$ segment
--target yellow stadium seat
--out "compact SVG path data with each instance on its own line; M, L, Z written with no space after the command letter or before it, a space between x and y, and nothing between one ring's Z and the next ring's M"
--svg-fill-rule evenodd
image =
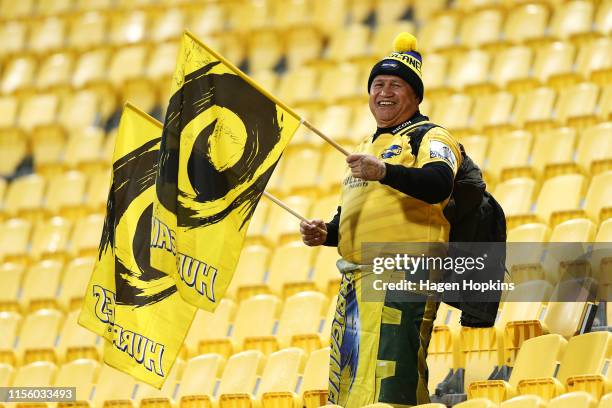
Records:
M318 73L313 67L301 66L288 71L281 79L278 91L278 95L281 100L286 103L293 104L301 100L309 100L313 98L318 81Z
M326 151L323 155L321 167L319 184L321 189L328 192L336 194L336 200L337 202L337 197L336 193L339 189L344 174L348 167L345 159L335 149ZM314 210L319 202L317 200L311 212L315 218L325 215Z
M286 32L286 44L291 44L286 50L286 59L289 70L297 69L310 61L320 58L323 47L323 38L320 32L310 26L297 26Z
M30 266L25 276L23 281L20 301L24 308L28 308L32 311L47 308L54 308L57 306L56 297L62 273L63 263L56 260L44 260Z
M246 56L246 48L244 42L244 37L237 32L225 32L222 36L214 37L208 37L213 39L217 37L220 44L216 46L214 42L209 41L207 45L223 53L222 55L229 61L238 66L242 64ZM252 14L250 17L253 18Z
M311 291L313 292L300 292L286 299L279 320L275 337L281 349L289 346L298 347L308 352L317 349L321 347L321 342L319 334L323 315L328 310L327 298L323 293Z
M161 389L155 388L143 382L139 382L134 400L136 406L143 408L149 408L156 407L158 408L165 407L169 408L173 406L173 397L177 384L178 374L183 368L184 364L182 360L177 360L168 374L166 379Z
M264 234L265 238L271 243L278 243L280 238L280 243L289 241L299 238L299 226L300 220L290 213L278 205L274 204L270 209L267 219L268 219L267 227ZM304 196L289 196L282 201L299 214L306 216L309 212L311 205L311 200Z
M26 220L17 218L12 218L0 225L0 254L5 262L11 260L15 260L26 264L29 240L32 227L30 222Z
M27 36L27 30L28 26L26 22L17 20L9 21L5 20L0 29L0 40L4 45L0 51L0 56L4 56L8 54L14 54L23 50L25 47Z
M282 189L286 192L292 192L298 194L301 192L308 192L316 188L321 156L318 150L307 148L301 148L286 152L283 169ZM305 172L304 169L308 169L311 171Z
M605 122L594 126L589 127L583 130L576 152L576 161L583 171L589 172L591 165L598 160L608 159L612 158L612 138L609 137L612 130L612 122Z
M556 10L549 27L551 36L562 39L566 39L573 35L584 33L591 31L594 12L594 4L587 1L575 0L561 4Z
M546 408L547 404L543 399L535 395L521 395L501 403L499 408Z
M312 11L312 6L310 3L306 3L299 0L289 0L291 1L277 2L273 8L272 13L272 20L274 23L275 27L283 29L289 29L293 27L308 25L310 23Z
M24 274L25 266L22 264L3 261L0 265L0 285L3 289L0 293L0 311L19 311L18 297Z
M88 401L100 367L97 361L85 359L80 359L61 365L55 378L54 385L56 387L76 387L76 401Z
M66 40L69 47L79 49L86 49L104 44L106 37L108 24L106 15L104 13L96 12L87 12L77 15L71 23Z
M217 380L221 375L225 364L225 360L221 355L212 353L197 356L187 361L183 372L176 399L180 408L190 408L195 406L203 400L211 400Z
M262 30L251 34L248 41L248 53L249 69L255 72L261 70L274 68L282 54L282 45L281 40L275 31Z
M469 400L456 405L454 406L457 408L496 408L496 405L492 402L486 399L483 399L479 398L477 399Z
M461 360L459 332L460 324L459 322L461 311L444 303L440 303L438 308L428 349L427 360L429 375L428 389L433 393L439 383L441 383L448 374L463 365Z
M7 185L7 181L4 179L0 179L0 209L3 207L4 197L6 191Z
M59 104L59 97L55 94L50 93L48 94L38 94L23 101L17 120L17 125L26 130L30 130L36 126L41 125L50 124L55 120Z
M498 404L517 395L517 387L520 380L527 379L545 377L554 375L568 342L561 336L557 334L550 334L542 336L531 338L522 343L511 374L508 382L501 380L490 380L473 382L469 385L468 394L468 398L486 398ZM532 363L537 360L537 364Z
M526 41L543 37L548 24L549 14L549 10L544 3L526 3L518 5L509 12L504 29L504 36L506 40L515 43L521 43Z
M54 177L50 180L47 192L45 209L48 214L64 214L68 216L73 215L82 206L87 179L83 173L76 171L69 171L57 177Z
M488 72L490 64L490 57L488 53L480 49L475 49L463 54L459 54L452 59L449 74L448 85L456 89L462 89L467 86L481 83L488 79Z
M86 171L88 168L100 163L100 153L104 137L104 132L101 128L93 127L86 127L88 128L74 129L70 134L65 147L64 158L64 163L66 167Z
M353 24L340 30L335 31L331 38L325 53L326 59L333 61L345 61L355 57L361 56L367 53L370 34L370 30L366 25L358 24Z
M0 126L5 127L11 127L15 125L15 123L19 106L19 99L14 96L0 96L0 111L2 115L0 118Z
M454 43L458 25L457 17L452 14L439 14L429 20L427 24L422 27L418 35L419 43L420 43L419 47L424 50L431 52L451 47Z
M19 165L27 155L27 140L19 129L15 128L7 128L9 129L0 130L0 175L8 176L13 174Z
M24 319L20 332L16 352L17 358L25 364L35 361L58 361L54 350L56 338L63 320L63 315L58 310L44 309L29 314Z
M505 215L509 216L528 213L531 207L536 184L535 180L528 178L514 178L498 184L495 188L494 193L495 196L502 206Z
M508 124L514 101L514 96L507 92L499 92L494 94L486 95L476 98L472 115L471 127L480 130L487 127L503 126Z
M200 354L212 352L218 353L226 357L230 356L233 351L243 349L243 343L245 338L249 336L267 336L271 334L277 319L280 313L281 303L277 297L272 295L261 294L242 301L237 310L234 322L231 328L230 340L226 337L211 339L201 339L199 343L198 352Z
M503 336L493 328L478 328L462 327L459 333L460 343L460 351L464 360L465 372L464 383L467 388L473 381L486 380L493 371L495 367L501 367L503 364Z
M266 246L258 244L244 246L232 282L228 290L228 295L236 297L239 300L244 299L254 294L263 293L261 289L264 282L265 275L268 269L271 250Z
M486 136L478 135L470 135L460 139L460 142L464 147L466 151L470 157L478 166L482 168L486 158L489 141Z
M364 138L372 136L373 132L376 127L376 123L370 111L368 106L364 106L360 107L355 107L353 115L353 124L349 137L354 145L350 146L353 147L360 143Z
M551 400L548 405L548 408L597 408L598 402L593 396L586 392L577 391L565 394L557 397Z
M48 56L42 63L38 71L36 78L36 84L37 88L42 89L66 85L70 84L72 70L74 63L74 57L71 53L65 52L58 52Z
M71 237L70 253L73 255L97 255L104 220L104 216L100 214L92 214L80 219L75 225Z
M304 351L298 348L286 348L270 355L263 373L257 392L258 397L261 401L263 406L270 404L284 404L284 406L296 406L301 400L295 392L298 381L298 376L303 372L306 360L306 356ZM224 402L232 399L230 395L220 397L220 406L225 406Z
M316 121L318 129L327 136L337 141L340 140L344 140L350 137L348 133L350 128L351 120L354 115L350 107L341 105L332 105L317 115ZM315 145L320 145L324 144L324 140L314 133L310 133L309 143ZM341 160L339 156L335 157L340 160Z
M336 213L339 202L339 196L333 193L319 198L314 202L310 213L311 217L317 219L321 219L326 222L330 221Z
M518 130L512 132L506 133L492 139L488 157L487 165L485 169L486 175L494 180L499 180L503 176L502 171L513 167L523 166L527 163L531 149L533 137L530 132L522 130Z
M57 346L57 353L61 360L68 362L83 359L87 359L98 360L101 354L101 349L103 340L90 330L84 328L78 324L78 318L81 310L76 310L69 313L66 318L59 333L59 340Z
M440 100L440 102L435 104L431 116L433 121L440 123L444 123L447 128L453 130L466 129L472 106L472 98L464 94L454 94L446 98Z
M189 28L192 32L200 38L205 38L213 33L222 31L227 20L225 10L222 3L208 3L202 4L198 3L186 5L186 11L187 20L185 26Z
M427 55L427 64L428 68L422 72L424 86L426 90L441 88L445 86L446 80L446 74L449 64L446 56L441 54L433 53Z
M59 0L52 2L38 2L37 7L37 13L44 16L56 15L67 11L71 9L72 4L72 0Z
M356 98L362 101L364 93L364 76L357 64L341 63L329 69L323 70L318 88L318 98L325 103L339 103L345 101L350 101Z
M396 12L399 7L405 8L406 4L401 1L386 0L377 3L377 20L380 24L372 34L372 38L370 42L370 54L378 58L382 56L390 54L393 50L393 39L401 32L417 33L414 21L404 20L388 21L383 24L380 23L381 17L383 20L389 18L390 14ZM433 69L432 62L432 56L435 54L428 54L428 70ZM427 88L427 84L424 86Z
M0 328L3 334L0 338L0 350L13 350L22 318L17 312L5 312L0 312ZM14 359L6 359L7 355L2 355L3 359L2 363L14 364Z
M12 378L14 374L14 368L8 364L0 363L0 386L3 387L8 387L12 382Z
M271 205L275 205L268 200L262 197L259 202L251 219L247 233L247 237L251 239L259 240L263 240L264 227L265 229L267 222L269 209ZM268 190L272 189L272 178L268 184L267 188ZM271 178L275 177L276 172L274 172Z
M93 125L96 123L100 101L98 95L94 92L85 90L76 92L64 98L63 102L58 115L58 122L68 129L73 128L82 128Z
M610 394L607 394L601 398L598 408L608 408L612 407L612 393L608 393Z
M6 94L22 89L31 85L34 78L34 74L36 63L33 56L23 55L11 59L9 63L3 68L2 80L0 83L0 91Z
M301 387L302 399L302 406L306 408L313 408L318 407L327 402L328 377L329 373L330 353L330 348L326 347L312 352L307 361L304 370Z
M416 407L420 408L445 408L446 406L446 405L438 403L431 403L427 404L421 404Z
M103 80L107 76L108 70L108 65L111 54L109 48L98 48L81 54L76 63L72 78L72 82L75 87L81 87L91 82Z
M594 221L602 221L600 215L604 209L609 209L612 204L612 193L609 187L612 182L612 170L593 176L586 195L584 205L584 210L587 216Z
M77 310L81 302L85 295L85 290L94 268L95 261L95 257L77 257L70 260L65 267L58 298L58 302L61 308L68 311Z
M37 224L32 233L30 254L33 259L44 259L48 258L59 259L63 259L66 249L70 232L73 224L67 219L60 217L53 217Z
M180 37L186 20L186 13L182 9L178 8L173 8L156 10L154 9L152 17L153 21L151 25L151 30L149 37L156 43Z
M274 26L271 20L272 3L265 3L250 2L242 4L236 4L230 3L227 7L227 14L226 19L230 29L238 33L243 34L255 29L268 28L265 26Z
M605 2L600 4L595 17L595 26L597 31L603 34L609 34L612 30L612 6L607 2Z
M112 0L76 0L75 4L74 6L78 9L83 11L94 10L100 10L109 9L113 3Z
M40 20L34 20L35 24L32 24L28 43L28 49L38 53L49 52L47 51L56 50L62 47L64 43L64 38L66 29L64 20L56 17L51 17Z
M571 162L574 154L576 138L576 133L575 129L568 127L560 127L537 133L535 139L531 157L531 166L535 171L537 176L544 175L544 179L548 178L545 170L553 172L556 165Z
M95 211L102 211L106 208L109 188L111 181L111 173L110 168L104 167L96 170L89 175L89 180L85 194L85 203L90 210Z
M585 82L566 88L560 90L556 110L556 119L561 123L572 122L572 121L589 119L594 120L596 104L598 99L599 89L595 83ZM583 124L584 122L578 122L576 123Z
M266 359L260 351L254 350L249 350L233 355L227 362L219 386L218 393L219 397L218 406L222 408L230 406L233 400L232 395L239 394L238 399L242 399L244 395L253 396L253 394L257 379L263 372Z
M147 16L145 12L141 10L132 10L127 12L112 14L110 14L110 20L109 39L112 44L117 45L121 45L140 42L148 37L146 32L148 25Z
M32 152L35 170L35 173L47 179L63 172L63 167L61 163L62 156L64 152L66 141L66 131L63 126L55 124L36 128L31 132Z
M340 256L335 247L321 247L316 256L314 264L314 279L318 289L321 293L326 293L328 297L333 298L337 296L341 277L340 273L335 265Z
M579 49L577 58L576 59L576 71L584 78L589 78L593 71L608 69L612 67L612 40L608 37L594 39Z
M220 339L227 339L229 332L230 322L233 321L236 310L236 306L234 302L228 299L222 299L214 313L209 312L202 310L198 310L187 335L185 339L185 345L190 355L195 355L202 354L199 349L199 345L203 340Z
M505 87L509 82L523 78L528 78L533 54L532 49L526 46L518 45L506 48L495 55L491 71L491 79L494 84L501 88Z
M460 39L460 44L469 48L478 48L484 45L494 43L498 41L503 21L503 15L501 10L492 8L473 12L464 18L461 27L459 35Z
M102 408L105 401L114 401L118 400L131 402L131 398L133 394L136 383L135 379L129 375L122 372L108 365L104 364L101 368L96 384L94 395L91 401L93 406L96 408Z
M272 94L276 94L277 87L278 83L278 76L273 69L263 69L252 73L251 78L257 83L264 89Z
M57 367L54 363L40 361L22 366L16 371L12 386L17 387L48 387L52 385L57 371Z
M608 332L593 332L570 338L564 354L556 377L545 377L521 380L518 385L519 394L536 394L548 401L564 393L568 384L575 379L583 379L588 375L601 378L600 387L603 382L604 367L608 365L609 351L609 346L612 334ZM589 350L589 353L584 353L584 350ZM601 393L595 397L600 397ZM592 393L597 391L593 389Z
M148 52L146 46L140 45L133 45L135 46L124 47L120 48L113 56L110 62L108 73L108 78L114 85L119 85L126 80L140 77L143 75L145 67L145 62Z
M569 174L565 175L557 176L547 180L544 184L540 192L536 202L535 213L540 221L549 222L556 211L573 210L579 208L580 202L586 183L585 177L578 174ZM559 200L559 196L563 196L564 200Z
M544 46L537 51L535 61L533 67L533 76L543 82L549 81L550 76L564 74L572 71L575 53L575 48L571 43L558 41Z
M540 87L518 95L517 98L513 114L514 118L513 122L519 126L523 126L526 122L547 121L551 119L552 112L556 95L552 88Z
M274 252L271 258L266 283L271 292L284 298L289 296L301 290L310 290L314 288L314 283L311 276L313 260L315 253L315 249L305 245L300 241L293 241L278 247Z
M529 224L525 224L515 228L508 231L507 242L547 242L549 238L550 234L550 229L547 224L539 223L531 223Z
M179 49L177 42L172 41L157 44L150 52L150 56L145 71L146 78L157 79L173 74Z

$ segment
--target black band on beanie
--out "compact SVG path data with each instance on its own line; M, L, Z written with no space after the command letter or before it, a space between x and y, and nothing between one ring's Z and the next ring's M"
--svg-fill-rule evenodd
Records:
M424 87L422 81L414 71L404 64L391 59L383 59L374 65L369 76L368 83L368 93L370 93L370 87L375 77L379 75L392 75L397 76L405 80L412 88L419 100L423 100Z

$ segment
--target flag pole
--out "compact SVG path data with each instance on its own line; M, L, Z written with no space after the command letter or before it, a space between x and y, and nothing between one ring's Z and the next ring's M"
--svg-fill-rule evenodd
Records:
M273 202L293 215L297 218L304 222L309 223L309 220L289 207L288 205L273 195L264 190L263 195ZM327 231L320 228L317 228L320 232L327 233Z
M331 145L336 149L346 156L347 156L351 153L347 151L347 150L332 139L327 136L320 131L316 128L309 122L307 120L303 120L303 125L307 127L309 129L314 133L323 139Z

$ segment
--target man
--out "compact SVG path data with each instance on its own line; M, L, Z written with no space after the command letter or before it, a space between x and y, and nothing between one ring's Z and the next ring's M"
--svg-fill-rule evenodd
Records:
M343 277L336 312L332 327L329 402L348 408L358 407L375 402L385 402L397 407L405 407L428 402L426 353L437 305L422 296L415 302L396 302L385 296L385 302L367 302L362 299L362 266L372 263L362 255L362 242L385 242L448 242L450 225L442 213L452 191L454 178L461 163L460 146L445 129L433 125L418 111L424 92L421 71L422 57L416 50L416 39L408 33L402 33L394 41L394 52L372 67L368 82L369 106L378 126L374 135L365 139L346 159L348 166L342 185L341 203L333 220L327 224L317 219L301 223L300 227L304 244L311 246L324 245L337 247L342 259L337 262ZM409 141L418 131L423 132L423 124L429 124L414 155Z

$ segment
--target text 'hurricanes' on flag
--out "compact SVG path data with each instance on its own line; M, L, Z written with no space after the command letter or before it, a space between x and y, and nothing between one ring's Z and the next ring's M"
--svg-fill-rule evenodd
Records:
M258 202L283 150L301 123L298 116L264 91L236 68L204 45L189 33L184 33L172 84L172 94L167 111L160 149L160 164L156 185L157 201L154 206L151 245L151 264L174 277L181 296L190 303L202 309L213 311L225 293L235 270L249 223Z
M160 389L171 370L197 309L185 302L178 293L174 280L170 276L151 266L149 245L150 239L157 167L162 128L162 124L127 103L121 118L114 149L112 180L98 258L86 292L85 300L79 319L81 325L105 338L104 353L104 362Z

